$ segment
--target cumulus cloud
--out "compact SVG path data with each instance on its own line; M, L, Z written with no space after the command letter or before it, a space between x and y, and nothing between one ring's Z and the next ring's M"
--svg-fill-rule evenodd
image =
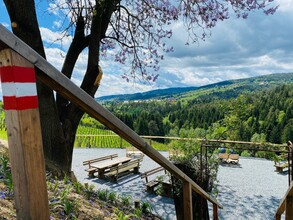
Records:
M182 23L174 25L173 37L168 44L174 45L175 52L167 55L165 61L162 63L161 70L171 75L174 80L174 86L179 85L193 85L197 86L229 79L235 79L267 74L283 72L292 72L293 54L293 45L291 41L293 34L293 18L292 9L289 14L287 8L292 7L293 0L278 1L280 7L276 14L268 16L258 12L252 12L247 19L235 19L232 17L228 20L224 22L219 22L215 28L211 30L211 36L193 45L185 45L188 36Z
M47 45L47 46L54 45L56 45L64 48L68 48L72 40L72 37L63 32L55 32L51 30L50 29L45 27L41 27L40 29L43 41L48 44Z

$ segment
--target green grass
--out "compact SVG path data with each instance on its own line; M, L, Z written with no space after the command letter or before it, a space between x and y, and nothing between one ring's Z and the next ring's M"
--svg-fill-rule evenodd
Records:
M74 146L76 147L101 148L124 148L132 146L131 144L121 138L113 132L110 130L94 128L95 127L79 126L76 137ZM144 140L151 145L153 147L158 150L168 150L168 146L164 144L154 141L152 139L151 143L149 139Z
M4 129L0 129L0 139L7 140L7 131Z
M99 129L91 127L83 126L79 126L76 137L74 147L89 148L124 148L132 146L131 144L130 144L126 141L120 138L120 137L110 130L103 129ZM145 140L147 143L151 143L152 146L153 147L158 150L168 150L168 146L164 144L154 141L149 142L151 141L147 139ZM0 139L7 140L7 133L5 129L0 129Z

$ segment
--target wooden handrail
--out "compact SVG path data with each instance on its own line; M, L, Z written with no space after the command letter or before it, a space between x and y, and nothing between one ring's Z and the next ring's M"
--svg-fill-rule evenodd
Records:
M289 206L287 205L286 204L287 199L291 197L291 201L293 197L293 183L291 183L291 184L285 195L281 201L278 208L276 212L275 218L276 220L280 219L281 215L286 211L284 210L291 209L293 210L293 207L291 203L291 207L287 207ZM293 219L293 214L292 217L291 219Z
M70 80L31 48L21 40L5 28L4 26L0 25L0 40L4 43L0 44L0 49L7 47L9 47L25 58L43 72L43 73L37 75L38 79L70 101L78 106L88 114L116 133L148 156L175 176L180 179L191 184L192 189L204 198L220 208L224 207L214 198L206 192L184 173L152 147L141 137L119 119L97 102L89 95L81 89Z

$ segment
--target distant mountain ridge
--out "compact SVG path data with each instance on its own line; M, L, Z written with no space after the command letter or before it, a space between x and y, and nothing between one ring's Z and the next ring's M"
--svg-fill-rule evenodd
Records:
M141 100L152 99L164 96L169 96L181 93L192 91L197 89L199 87L175 87L177 88L173 88L159 89L153 90L141 93L127 94L115 95L103 96L95 99L98 101L111 101L109 100L116 101L120 101Z
M237 90L245 89L249 91L254 91L258 89L268 88L279 85L284 84L293 83L293 73L276 73L278 74L273 74L254 77L242 79L232 80L228 80L198 87L179 87L162 89L158 89L146 92L130 94L112 95L96 98L97 101L131 101L138 100L157 99L161 99L172 98L180 96L187 96L190 94L199 90L204 90L215 89L221 87L231 87L230 90ZM240 92L236 92L235 95L239 93Z

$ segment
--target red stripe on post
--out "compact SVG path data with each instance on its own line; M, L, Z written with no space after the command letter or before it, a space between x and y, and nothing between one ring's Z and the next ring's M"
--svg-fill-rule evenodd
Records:
M18 97L13 96L9 97L5 96L3 97L4 105L4 109L7 110L21 110L34 109L38 108L38 100L37 96L34 96Z
M4 108L4 110L13 110L17 109L16 97L15 96L11 96L7 97L8 96L3 96Z
M1 80L3 82L36 82L35 73L34 68L25 67L13 66L5 66L0 68Z

